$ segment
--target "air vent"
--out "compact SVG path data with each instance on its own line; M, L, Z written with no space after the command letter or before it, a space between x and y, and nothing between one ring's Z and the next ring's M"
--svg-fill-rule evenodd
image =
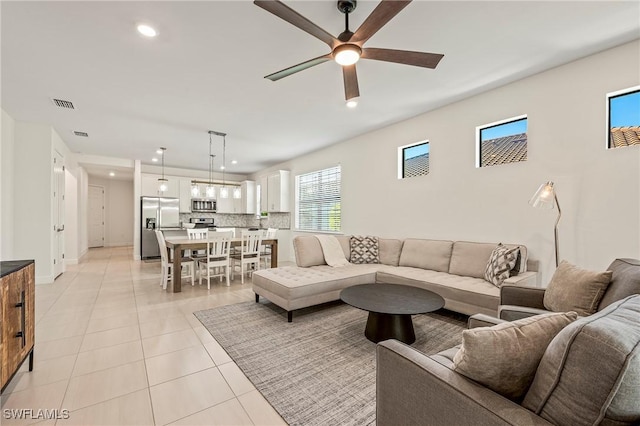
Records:
M71 109L75 109L75 108L72 102L64 100L52 98L53 104L61 108Z
M82 137L88 137L88 133L80 131L73 131L74 135Z

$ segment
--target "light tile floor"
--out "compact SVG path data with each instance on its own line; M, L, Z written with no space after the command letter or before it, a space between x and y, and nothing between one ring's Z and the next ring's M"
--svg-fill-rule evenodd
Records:
M28 372L25 364L6 388L1 400L2 412L0 424L77 425L280 425L286 424L215 340L193 315L194 311L255 299L249 279L243 286L238 278L228 287L216 281L208 291L206 285L193 287L183 280L183 292L174 294L160 288L160 264L132 260L132 248L92 248L78 265L73 265L51 285L36 285L36 339L34 372ZM69 419L49 420L37 415L39 410L69 410ZM9 418L12 409L33 409L32 419Z

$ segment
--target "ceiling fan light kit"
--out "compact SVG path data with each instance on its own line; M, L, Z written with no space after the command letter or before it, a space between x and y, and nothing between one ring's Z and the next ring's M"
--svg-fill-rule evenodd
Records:
M369 59L435 69L444 55L431 53L375 48L363 48L365 42L376 33L411 2L411 0L382 0L354 33L349 30L349 14L355 10L357 4L356 0L337 0L337 9L345 15L345 30L336 38L326 31L278 0L254 0L254 4L297 27L327 44L331 49L331 53L315 58L306 61L266 76L265 78L275 81L328 61L333 58L336 62L342 66L346 100L350 101L360 96L355 64L360 58Z
M354 44L349 43L345 43L336 47L333 52L334 60L339 64L345 66L354 64L359 60L362 53L362 49L358 46Z

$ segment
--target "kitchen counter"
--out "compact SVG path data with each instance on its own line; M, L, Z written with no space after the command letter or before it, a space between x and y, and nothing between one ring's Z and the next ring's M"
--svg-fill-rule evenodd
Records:
M23 268L34 262L34 260L15 260L11 261L0 261L0 278L10 274Z

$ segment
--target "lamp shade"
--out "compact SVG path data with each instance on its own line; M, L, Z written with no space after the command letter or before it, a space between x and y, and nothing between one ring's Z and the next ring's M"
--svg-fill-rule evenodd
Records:
M550 182L543 183L529 201L529 204L536 208L549 209L553 209L555 204L555 195L554 184L551 180Z

